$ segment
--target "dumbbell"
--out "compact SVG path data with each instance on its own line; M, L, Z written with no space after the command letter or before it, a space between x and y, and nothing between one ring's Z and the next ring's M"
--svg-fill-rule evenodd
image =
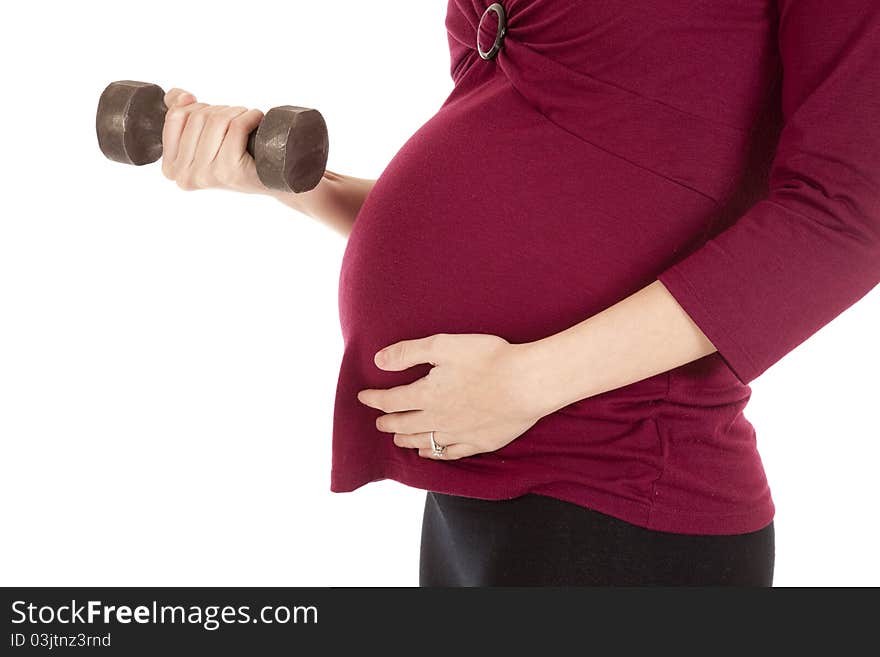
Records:
M297 193L307 191L317 186L325 170L329 146L326 124L319 111L303 107L286 105L270 109L264 116L259 126L249 134L246 150L255 160L258 177L263 184L270 189ZM155 84L128 80L120 80L109 84L100 96L97 110L96 127L99 146L104 155L111 160L128 164L143 165L157 161L162 155L162 134L167 108L164 102L165 91Z

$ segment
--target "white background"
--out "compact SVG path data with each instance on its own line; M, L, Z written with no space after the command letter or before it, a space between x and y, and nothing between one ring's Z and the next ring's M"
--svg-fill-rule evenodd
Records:
M153 165L137 168L109 162L98 151L94 125L98 95L111 80L134 79L187 88L205 102L258 107L293 104L320 108L330 128L330 170L375 179L406 138L434 113L452 88L445 26L446 2L364 2L359 0L259 2L11 3L4 8L5 35L0 47L4 81L0 267L0 585L416 585L423 492L386 480L343 495L329 492L332 409L342 345L337 312L337 283L344 237L269 198L215 190L183 192ZM876 289L756 380L746 415L753 422L777 507L776 585L880 585L880 541L876 509L878 327L880 323L880 292Z

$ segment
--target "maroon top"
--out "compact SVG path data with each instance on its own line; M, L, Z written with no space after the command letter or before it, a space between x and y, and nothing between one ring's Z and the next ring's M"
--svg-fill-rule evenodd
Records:
M339 307L344 347L335 406L331 490L342 493L384 477L425 489L490 500L532 492L567 500L654 530L725 535L757 530L773 519L774 508L751 424L744 415L752 380L872 289L880 280L880 3L875 0L680 0L612 1L507 0L507 33L495 58L484 61L475 50L478 23L488 1L450 0L446 19L454 88L439 110L405 143L380 176L358 215L344 253L339 282ZM373 362L374 352L397 341L442 333L492 333L513 342L532 341L559 332L613 304L659 278L719 351L647 379L570 404L543 419L502 449L449 462L422 458L374 427L381 412L356 400L358 390L406 384L428 373L429 363L400 372L380 371ZM480 40L484 51L491 46L495 23Z

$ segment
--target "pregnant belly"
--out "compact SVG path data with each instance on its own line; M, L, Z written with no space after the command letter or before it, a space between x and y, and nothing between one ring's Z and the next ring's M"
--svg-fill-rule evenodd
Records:
M408 140L382 173L358 214L344 254L340 272L339 307L343 338L363 349L376 350L393 341L441 332L490 332L517 342L537 339L566 328L650 283L688 241L701 234L715 204L711 199L575 137L534 110L499 73L443 107Z
M397 447L373 425L380 412L357 402L356 393L363 388L386 388L411 382L428 372L428 363L400 372L384 372L373 364L373 353L394 342L441 333L492 333L515 343L536 340L576 324L651 282L690 241L702 233L715 205L710 198L578 138L540 114L513 89L503 75L489 73L468 92L457 93L407 141L385 169L360 210L344 253L339 280L339 309L344 345L334 416L334 490L344 490L386 476L427 487L427 479L400 473L432 474L431 468L443 467L441 478L463 475L454 489L465 495L472 473L510 483L517 477L564 478L563 461L580 487L608 476L615 491L630 486L634 497L643 499L660 466L661 452L651 416L652 405L668 391L665 373L571 405L539 421L527 434L496 452L439 464ZM511 466L519 456L529 462L519 473Z

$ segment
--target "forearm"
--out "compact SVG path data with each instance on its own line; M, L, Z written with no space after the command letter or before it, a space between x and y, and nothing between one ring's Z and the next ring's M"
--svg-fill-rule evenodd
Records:
M356 217L367 195L375 183L375 179L367 179L341 174L326 170L320 182L314 189L299 193L288 193L270 190L267 194L288 206L304 214L320 221L347 238L351 231Z
M537 405L546 415L573 402L624 386L674 368L714 352L715 348L660 281L654 282L610 307L563 331L539 340L519 345L522 356L522 374Z

